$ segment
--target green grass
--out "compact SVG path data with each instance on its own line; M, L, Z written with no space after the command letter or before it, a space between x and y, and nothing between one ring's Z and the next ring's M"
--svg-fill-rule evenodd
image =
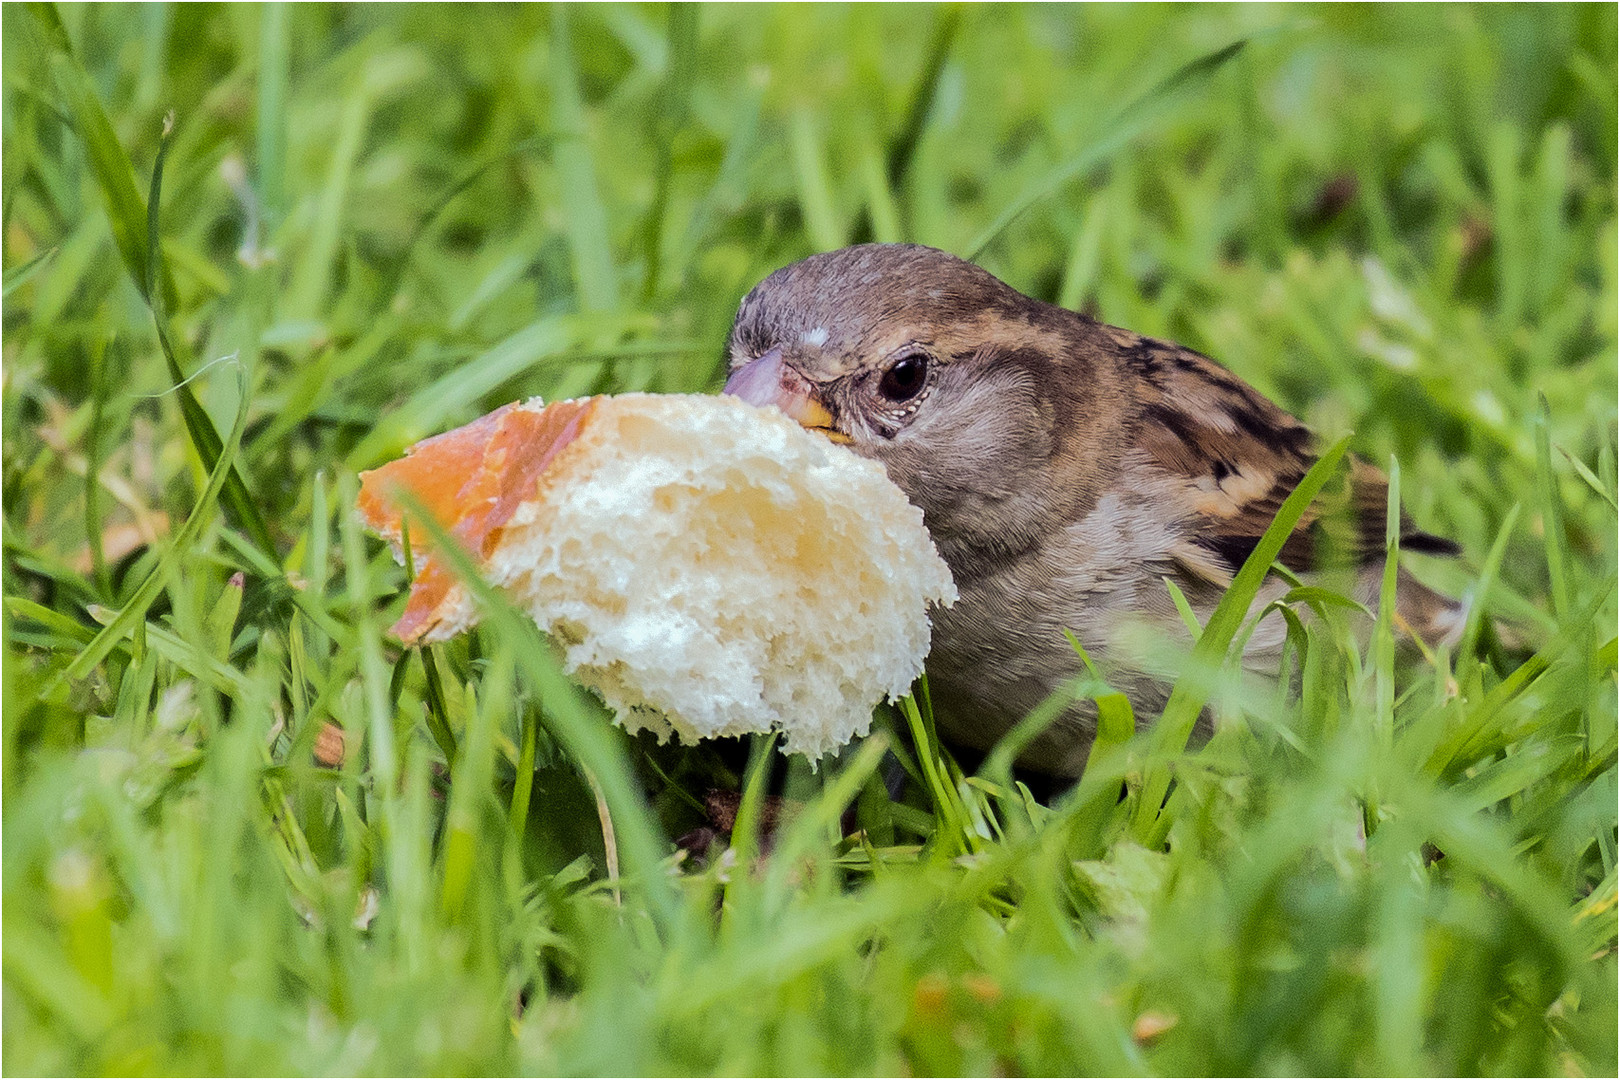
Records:
M4 1070L13 1073L1563 1073L1616 1071L1616 19L1613 6L1321 8L529 7L6 7L4 25ZM558 673L534 629L503 610L475 635L419 655L387 640L403 572L350 515L357 471L519 395L714 390L735 301L777 265L855 239L911 239L969 254L1023 291L1210 352L1335 442L1398 472L1401 497L1423 527L1462 542L1464 559L1411 561L1426 580L1476 603L1464 648L1407 663L1320 587L1289 597L1298 693L1237 682L1220 663L1243 633L1239 595L1187 663L1169 723L1135 736L1129 704L1093 678L1104 728L1079 788L1046 808L1015 787L1000 757L969 778L932 742L925 696L880 719L883 735L816 772L791 764L786 792L805 805L759 858L766 741L745 770L714 752L627 738ZM745 790L733 860L681 860L671 840L704 821L696 803L711 786ZM919 779L892 804L877 773L884 745L898 749ZM1185 722L1207 698L1223 721L1208 745L1184 750ZM349 747L340 768L313 757L327 724ZM839 814L853 802L862 834L843 837ZM1489 650L1496 619L1522 641Z

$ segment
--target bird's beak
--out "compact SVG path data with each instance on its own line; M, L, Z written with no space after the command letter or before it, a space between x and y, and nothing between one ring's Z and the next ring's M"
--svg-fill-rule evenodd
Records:
M847 443L852 440L834 427L832 415L816 393L814 385L784 360L780 347L775 347L737 369L730 376L722 391L758 407L773 405L807 429L820 432L834 442Z

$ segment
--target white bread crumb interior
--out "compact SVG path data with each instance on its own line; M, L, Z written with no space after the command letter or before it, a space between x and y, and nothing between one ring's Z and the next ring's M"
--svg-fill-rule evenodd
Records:
M781 730L788 750L817 758L867 732L875 703L904 695L920 672L929 646L928 605L953 603L956 589L923 524L922 515L875 463L804 429L779 412L723 396L629 394L599 399L580 436L561 451L540 480L540 492L515 512L486 561L485 575L555 640L569 674L598 693L626 728L695 739ZM451 591L449 615L430 636L441 639L470 626L477 613L459 586ZM538 399L519 408L541 409Z

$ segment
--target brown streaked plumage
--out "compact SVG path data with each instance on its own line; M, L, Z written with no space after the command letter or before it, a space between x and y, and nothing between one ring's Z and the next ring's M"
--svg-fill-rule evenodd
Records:
M1071 630L1145 715L1161 705L1166 691L1149 661L1124 646L1123 634L1134 623L1188 639L1163 579L1173 578L1204 617L1314 459L1310 434L1298 421L1212 360L1184 347L1138 335L1026 297L971 263L923 246L871 244L815 256L772 273L743 300L730 338L731 393L784 412L879 461L920 510L962 593L955 607L937 612L929 668L936 713L948 738L984 750L1080 667L1062 631ZM1280 559L1293 570L1313 569L1324 533L1358 565L1358 598L1375 601L1384 552L1387 481L1377 469L1355 460L1338 499L1321 498L1291 536ZM1094 716L1082 702L1028 749L1021 764L1056 776L1077 776L1094 732ZM1460 630L1459 607L1402 572L1398 614L1421 636L1437 640ZM1275 617L1263 621L1247 645L1246 663L1275 672L1283 628ZM1420 531L1403 515L1402 548L1438 554L1455 553L1455 545ZM1275 582L1256 603L1268 602L1284 587Z

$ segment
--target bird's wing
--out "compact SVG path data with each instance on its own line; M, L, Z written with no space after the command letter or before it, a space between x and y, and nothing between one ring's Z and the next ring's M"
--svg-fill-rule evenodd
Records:
M1223 587L1256 546L1285 499L1316 460L1311 433L1294 418L1209 358L1178 345L1108 328L1120 348L1123 363L1138 376L1138 423L1133 437L1136 446L1170 481L1190 525L1173 556L1194 575ZM1381 558L1385 549L1388 482L1382 471L1354 457L1347 475L1308 509L1284 545L1280 558L1284 565L1301 572L1319 565L1325 553L1359 563ZM1418 530L1404 511L1401 520L1402 548L1437 554L1456 554L1456 545Z

